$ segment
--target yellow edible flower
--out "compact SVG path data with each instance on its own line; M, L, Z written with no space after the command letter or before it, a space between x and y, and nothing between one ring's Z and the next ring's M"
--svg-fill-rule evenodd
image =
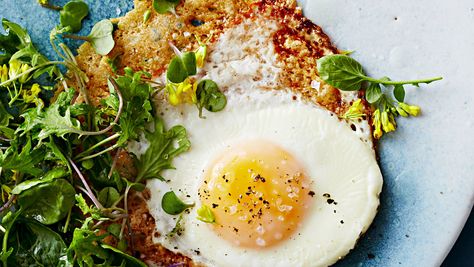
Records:
M1 192L2 202L4 203L6 202L9 197L10 199L12 189L6 185L2 184L4 185L1 185ZM5 194L7 195L7 199L5 199Z
M168 99L171 104L176 106L182 103L188 103L193 104L197 102L196 91L197 87L197 83L192 84L189 78L181 83L177 84L169 82L166 86L166 89L168 93Z
M9 70L6 64L5 64L1 67L0 68L0 75L1 83L3 83L7 81L8 79L8 74Z
M40 85L36 83L32 85L32 87L28 90L23 90L23 100L27 103L39 103L37 102L42 100L38 98L38 96L41 91Z
M382 129L380 109L376 109L372 116L372 125L374 126L374 130L373 134L374 138L379 139L380 139L383 134Z
M405 103L399 102L401 103L398 103L400 109L401 109L407 113L413 116L418 116L421 112L421 108L417 106L413 105L409 105Z
M19 61L18 60L14 60L9 62L9 68L8 73L9 79L14 79L18 78L19 83L26 83L29 79L29 75L24 75L20 77L19 78L17 77L31 68L30 67L28 64L23 64Z
M30 79L30 75L25 75L21 76L18 80L20 84L24 84L25 83ZM25 72L31 68L28 64L22 64L20 70L20 74Z
M198 38L200 37L195 36L196 40L197 39L199 46L199 47L195 52L196 61L196 65L198 68L202 68L204 66L205 60L207 53L207 46Z
M38 3L41 5L47 5L49 1L47 0L38 0Z
M351 106L345 113L341 118L346 119L357 119L361 118L365 116L364 111L364 106L362 103L361 99L359 99L354 102L353 103Z
M396 130L396 125L392 114L389 115L387 111L383 111L381 115L381 120L383 129L386 133L391 132Z

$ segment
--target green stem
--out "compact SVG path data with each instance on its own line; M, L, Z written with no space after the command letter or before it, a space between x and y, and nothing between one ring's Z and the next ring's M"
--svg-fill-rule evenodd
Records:
M369 77L365 77L365 80L373 83L377 83L385 85L394 85L417 84L426 83L426 84L443 79L442 77L438 77L427 79L415 80L397 81L393 81L376 79Z
M112 146L95 154L81 158L82 159L78 160L79 162L90 159L94 158L108 152L113 150L119 147L119 146L120 145L116 144Z
M66 223L65 223L63 232L64 234L68 232L67 231L69 224L71 218L72 208L71 208L68 213L67 220L66 218Z
M57 11L61 11L63 8L59 6L55 5L52 5L48 3L49 4L41 4L42 7L50 9Z
M92 151L96 148L113 140L120 137L120 134L118 133L115 134L103 140L92 146L86 150L77 155L75 158L79 158L87 154Z
M58 61L51 61L46 63L45 63L29 69L26 71L4 82L0 83L0 87L4 86L22 77L23 76L30 74L30 73L47 66L52 65L68 65L64 62Z
M90 38L86 36L82 36L70 34L63 34L61 35L65 38L77 40L81 40L89 42L90 40Z

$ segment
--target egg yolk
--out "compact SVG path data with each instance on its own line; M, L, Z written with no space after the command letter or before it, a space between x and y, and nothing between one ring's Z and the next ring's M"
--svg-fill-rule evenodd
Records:
M226 151L205 170L204 183L199 190L200 197L202 204L209 206L215 215L216 223L212 225L214 231L222 238L239 246L249 248L262 248L272 246L291 237L301 224L304 217L311 205L313 192L309 190L310 182L302 165L289 153L280 147L267 141L255 140L234 147Z

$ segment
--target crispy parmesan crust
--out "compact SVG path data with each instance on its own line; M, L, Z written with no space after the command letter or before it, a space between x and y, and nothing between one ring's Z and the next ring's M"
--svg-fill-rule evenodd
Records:
M108 96L107 79L113 73L107 61L116 57L119 69L128 66L135 70L144 70L157 76L165 71L168 63L174 54L167 43L171 41L181 50L195 50L198 44L193 35L197 36L202 40L213 42L228 28L240 23L244 20L263 16L279 22L280 28L273 36L273 41L283 73L279 79L282 85L302 94L306 98L338 114L344 113L350 103L344 103L338 90L322 83L318 76L316 68L316 60L322 56L339 52L319 27L303 16L295 0L262 0L258 1L224 0L213 1L205 0L184 0L176 9L177 16L170 14L160 15L153 11L150 20L143 22L143 14L151 8L151 0L135 0L135 9L123 17L114 20L119 27L114 33L115 47L109 55L104 57L97 55L87 42L78 49L77 61L80 67L87 75L89 79L87 84L89 96L97 105L101 98ZM131 215L132 245L135 255L151 265L164 266L180 263L184 266L195 266L189 258L172 252L153 242L153 235L160 235L155 230L155 221L149 212L145 200L150 197L148 191L141 194L135 194L129 198L129 211ZM123 155L123 170L127 169L129 159ZM311 87L313 80L321 83L317 91Z

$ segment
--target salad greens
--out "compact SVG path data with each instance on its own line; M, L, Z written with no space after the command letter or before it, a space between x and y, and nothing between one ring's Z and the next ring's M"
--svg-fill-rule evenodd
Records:
M186 131L181 125L167 129L157 114L151 98L165 87L153 81L149 73L128 68L118 70L108 79L110 95L95 106L89 101L86 87L87 77L78 67L73 54L62 41L61 37L83 38L67 34L73 26L63 24L52 30L50 37L52 47L62 60L50 61L37 50L27 32L17 24L3 19L2 24L7 34L0 36L0 238L2 245L0 260L3 266L147 266L142 262L127 253L133 253L133 235L131 231L128 210L128 196L131 192L144 190L144 180L154 178L165 180L161 175L162 170L173 168L172 162L174 157L190 149ZM88 39L100 54L106 54L113 48L112 23L106 19L95 25ZM135 157L127 151L128 143L145 138L150 146L141 157ZM188 208L192 207L169 194L163 201L176 214L183 212L181 204ZM137 172L117 169L117 160L124 155L132 158ZM184 60L196 67L196 59L192 52ZM61 10L66 12L75 5L81 1L72 1ZM59 65L67 67L67 76L60 70ZM195 75L192 70L186 69L187 75Z
M412 106L404 103L405 97L405 86L408 85L418 86L423 83L428 84L442 79L442 77L418 80L398 81L393 81L387 77L375 79L366 75L360 63L346 54L337 54L321 57L317 62L317 67L319 75L324 82L343 91L352 91L365 90L365 99L375 110L372 115L372 123L374 127L374 138L380 139L384 132L388 133L396 130L396 123L395 119L398 115L405 117L409 115L414 116L418 116L420 112L420 108L416 106ZM365 117L364 107L360 100L356 100L345 114L341 117L345 119L357 119ZM382 90L382 87L388 90L392 90L393 98ZM366 88L362 85L369 84Z

